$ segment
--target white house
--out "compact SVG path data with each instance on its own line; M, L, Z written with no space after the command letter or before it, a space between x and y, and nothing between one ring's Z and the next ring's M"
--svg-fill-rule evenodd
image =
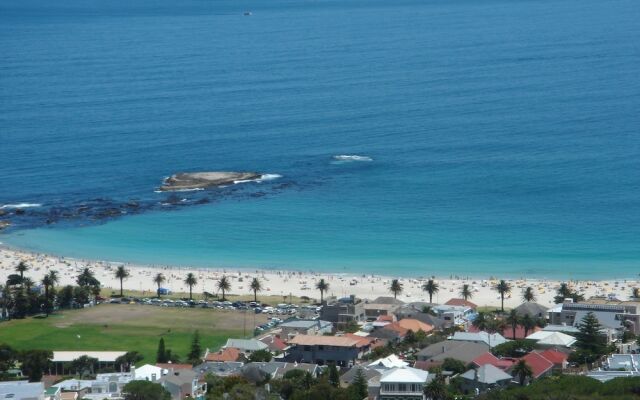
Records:
M134 380L144 380L152 382L155 382L160 379L163 375L167 373L167 370L163 370L163 369L154 365L147 364L137 368L131 368Z
M45 391L43 382L30 383L27 381L10 381L8 382L0 382L0 399L27 400L44 400Z
M380 377L380 387L378 400L394 400L398 399L411 400L425 400L424 389L429 373L422 370L404 366L406 367L394 368L385 371Z

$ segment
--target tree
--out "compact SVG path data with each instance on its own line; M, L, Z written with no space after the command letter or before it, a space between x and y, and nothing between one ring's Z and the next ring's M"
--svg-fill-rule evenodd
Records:
M73 297L75 302L81 305L89 303L89 294L88 289L80 286L77 286L73 288Z
M18 265L15 267L15 271L19 273L20 275L20 280L22 281L24 278L24 274L29 268L29 267L24 261L20 261Z
M254 277L250 285L250 289L253 291L254 295L254 302L258 303L257 302L257 292L263 291L262 290L262 285L259 279Z
M512 337L515 341L516 339L516 332L517 328L520 323L520 319L515 309L512 309L506 319L506 323L512 328Z
M99 363L98 359L90 357L84 355L80 357L71 361L69 368L75 372L79 377L79 379L83 379L86 375L94 375L98 367Z
M200 337L199 332L197 329L194 333L192 340L190 351L188 355L188 359L194 366L201 361L202 353L202 348L200 342Z
M424 395L431 400L444 400L448 398L447 388L445 384L444 379L441 374L436 374L433 380L424 387Z
M633 288L632 290L631 297L635 299L636 299L640 298L640 288Z
M29 350L21 353L20 357L22 373L29 378L29 381L34 382L39 382L42 378L44 371L49 369L51 359L53 358L53 352L48 350Z
M584 352L584 356L589 359L593 359L593 360L606 353L606 338L601 334L602 327L596 317L592 312L588 312L577 326L579 331L576 335L576 347Z
M521 357L534 350L537 341L526 339L521 339L519 340L511 340L503 343L496 346L492 349L492 353L496 356L501 357L508 357L517 358Z
M529 315L530 314L525 314L521 319L520 323L523 327L524 331L524 336L527 337L529 332L533 330L536 326L536 320Z
M129 277L130 275L129 271L123 266L118 266L118 267L115 272L115 276L120 282L120 297L123 297L123 280Z
M253 352L249 355L248 360L251 362L267 362L271 361L273 357L270 351L266 349L262 349Z
M533 376L533 372L530 366L526 362L525 360L519 360L513 368L512 372L516 378L517 377L521 386L523 386L527 378L531 378Z
M231 286L229 279L225 276L223 275L217 284L217 289L221 291L222 293L222 299L224 302L225 298L226 291L230 290Z
M323 296L326 291L328 291L329 287L329 283L324 280L325 279L320 279L320 280L316 285L316 289L320 291L321 296L321 300L320 303L323 304Z
M334 387L338 387L340 383L339 374L338 370L335 364L336 363L330 363L328 367L328 382Z
M138 380L134 380L125 385L122 390L125 400L171 400L171 394L160 384L148 381Z
M62 308L70 308L73 302L73 297L74 299L73 292L74 289L72 285L67 285L62 288L59 293L58 298L58 306Z
M44 310L47 316L49 315L52 310L50 299L50 288L52 287L53 283L50 276L48 274L43 277L43 278L41 282L43 286L45 291L44 300L45 301L44 306Z
M432 299L433 295L439 291L439 286L433 279L429 279L422 287L422 290L427 292L429 295L429 303L432 303Z
M165 343L164 338L160 338L157 351L156 362L159 363L165 363L168 361L167 354L165 347Z
M357 366L358 370L356 372L354 379L350 387L350 389L354 395L355 398L360 400L366 398L368 394L368 385L366 377L364 373L363 368Z
M143 355L142 355L136 351L130 351L119 357L115 359L115 366L117 371L122 371L126 372L130 371L130 368L144 359Z
M457 374L464 373L467 369L466 365L462 361L452 358L445 358L441 366L442 370L454 372L454 374Z
M197 284L197 280L196 276L192 273L188 273L185 279L185 284L189 286L189 299L192 300L192 288Z
M571 298L575 303L579 302L584 301L584 296L574 291L570 288L568 284L563 282L557 290L557 294L554 298L554 302L557 304L563 303L565 299Z
M510 293L511 291L511 285L507 282L504 280L500 280L500 282L496 285L494 289L500 294L501 300L501 311L504 312L504 301L505 295Z
M472 292L469 284L464 284L460 292L460 295L465 301L468 300L473 297L473 293Z
M11 295L12 297L12 308L11 313L12 317L17 318L25 318L29 311L29 301L28 297L24 294L24 288L17 286L12 289Z
M160 298L160 292L161 286L166 280L166 279L162 273L157 273L154 277L153 281L157 286L157 297Z
M487 325L488 318L486 313L484 312L479 312L476 316L474 320L472 321L472 325L476 328L481 331L483 331L486 329Z
M398 279L393 279L389 288L389 290L394 296L396 299L398 294L402 293L403 289L403 287L402 283L400 283Z
M95 278L94 272L88 268L84 268L80 275L78 276L77 280L77 284L85 290L87 294L90 293L94 295L94 299L99 295L101 284L99 280Z
M17 360L17 355L16 351L6 344L0 344L0 378L11 368L12 368Z
M523 300L527 302L535 301L536 300L536 296L534 291L532 287L528 286L523 292Z

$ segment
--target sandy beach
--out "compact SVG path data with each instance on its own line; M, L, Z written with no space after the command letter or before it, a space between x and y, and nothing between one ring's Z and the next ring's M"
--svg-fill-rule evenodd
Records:
M319 299L319 293L315 288L316 282L323 278L330 284L329 294L340 297L352 294L364 299L374 299L379 296L391 296L388 288L392 277L368 275L262 270L204 269L161 266L147 266L113 262L72 259L0 247L0 279L4 282L9 274L15 273L15 266L22 260L31 267L27 275L38 283L49 270L57 270L60 277L59 285L75 284L76 277L83 268L90 267L105 288L119 289L120 282L113 275L118 265L125 265L131 276L124 281L124 289L143 291L151 296L155 295L156 287L152 278L161 271L167 280L163 286L175 292L188 292L188 286L184 284L184 278L190 271L198 277L198 284L193 289L194 293L216 292L215 283L224 274L232 279L231 294L250 294L249 279L259 277L263 284L262 295L282 295L307 296L313 299ZM474 295L470 300L481 306L500 306L500 299L493 287L497 281L489 278L484 279L436 277L440 290L434 297L434 302L443 303L451 298L458 297L462 284L470 284ZM514 307L522 303L522 291L529 286L533 287L539 304L552 306L554 296L561 280L523 279L508 279L513 291L505 300L505 307ZM573 281L569 284L586 297L615 295L620 300L627 300L633 287L640 287L638 280L603 281ZM420 289L425 279L398 277L403 285L403 293L397 297L404 302L428 301L428 294Z

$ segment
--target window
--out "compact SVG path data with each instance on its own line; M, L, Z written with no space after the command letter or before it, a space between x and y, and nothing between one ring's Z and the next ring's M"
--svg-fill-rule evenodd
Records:
M406 387L407 385L403 383L400 383L398 386L398 390L399 392L403 392L407 391Z

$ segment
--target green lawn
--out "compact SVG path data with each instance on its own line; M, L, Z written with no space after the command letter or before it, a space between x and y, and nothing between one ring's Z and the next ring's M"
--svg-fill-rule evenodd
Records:
M200 332L202 348L216 349L224 343L228 337L242 337L244 328L250 335L255 323L263 323L265 317L229 311L220 311L208 309L183 309L136 305L101 305L93 308L60 312L47 318L31 318L0 323L0 343L6 343L18 349L83 350L108 350L137 351L145 356L144 362L154 363L158 340L163 336L167 348L184 358L188 353L193 333L196 329Z

